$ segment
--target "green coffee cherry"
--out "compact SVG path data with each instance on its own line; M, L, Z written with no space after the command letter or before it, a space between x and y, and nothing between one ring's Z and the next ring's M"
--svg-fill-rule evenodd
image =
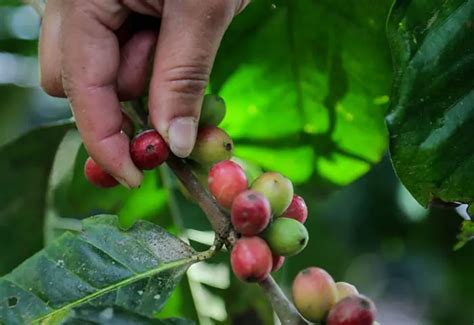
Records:
M245 173L247 177L249 184L250 184L257 178L264 173L263 172L261 168L261 167L246 160L235 157L231 157L233 158L231 160L241 166Z
M267 229L262 236L267 242L271 249L274 255L291 256L298 254L306 247L309 237L307 230L303 224L294 219L281 217L275 220Z
M189 158L201 165L201 168L208 169L214 164L221 161L230 159L232 157L233 149L233 142L226 132L219 128L214 126L207 126L199 128L194 148L189 157Z
M213 94L208 94L204 96L201 112L199 123L200 126L210 125L214 126L218 126L224 118L226 113L226 106L224 100L220 96Z
M273 215L278 217L284 213L289 206L292 200L293 196L293 186L290 180L278 173L272 172L268 172L259 176L252 184L251 188L257 192L261 193L266 196L269 201L272 211Z

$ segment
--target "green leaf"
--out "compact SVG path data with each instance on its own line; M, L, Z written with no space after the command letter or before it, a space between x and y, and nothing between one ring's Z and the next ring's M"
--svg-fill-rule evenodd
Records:
M460 235L459 233L458 238L458 243L455 245L454 250L458 250L465 246L469 241L474 239L474 222L472 221L467 220L462 223Z
M178 318L160 319L152 319L117 308L108 307L106 308L82 307L75 310L63 323L65 325L81 325L85 324L110 325L194 325L195 322L188 320Z
M46 324L53 324L67 316L71 310L86 303L96 307L120 307L147 317L151 317L160 310L186 269L200 258L191 247L168 233L157 225L144 221L140 221L127 231L119 230L117 216L104 215L85 219L82 232L68 232L64 234L43 250L27 260L9 274L0 279L0 323L15 324L42 322Z
M474 0L401 1L395 2L388 21L388 35L392 51L396 78L394 82L390 113L387 117L387 121L390 133L390 150L393 164L400 179L420 204L427 206L432 200L469 203L474 201L474 156L472 150L474 146L474 43L472 39L474 32Z
M384 31L385 21L391 1L347 0L329 1L295 0L261 1L252 2L246 10L234 20L222 43L211 78L212 91L219 94L226 100L228 111L222 125L235 140L237 154L263 166L283 173L297 183L308 181L313 175L338 185L345 185L364 174L381 159L388 145L384 120L390 87L391 72L390 57ZM254 155L255 151L263 152L263 155ZM285 161L278 162L283 155Z
M16 244L14 250L8 245L0 245L0 275L5 273L42 247L42 225L45 208L45 196L50 170L56 149L65 133L73 126L69 120L37 129L10 142L0 148L0 183L4 190L0 191L0 237L4 243Z

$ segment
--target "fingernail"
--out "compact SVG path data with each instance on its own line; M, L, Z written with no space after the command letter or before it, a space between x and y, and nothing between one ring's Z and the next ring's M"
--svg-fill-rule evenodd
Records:
M170 148L173 153L177 156L183 158L187 157L193 149L195 143L197 130L197 126L196 119L192 117L179 117L172 120L169 127L168 132L168 136Z
M119 177L114 177L121 185L130 190L131 188L129 184L127 184L127 182L123 179Z
M116 180L127 189L131 190L131 189L140 187L143 178L143 174L139 171L135 171L128 171L127 175L124 175L128 178L126 179L119 177L115 177Z

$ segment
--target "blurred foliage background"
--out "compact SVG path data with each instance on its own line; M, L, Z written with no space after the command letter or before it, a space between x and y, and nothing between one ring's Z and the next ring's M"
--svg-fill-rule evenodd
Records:
M423 209L396 178L387 153L388 135L384 121L390 97L392 66L384 25L392 1L272 1L260 0L253 3L235 22L226 35L213 70L210 90L224 96L229 111L222 125L235 140L237 157L257 173L260 168L281 171L296 183L296 192L306 199L310 213L307 224L311 237L309 245L303 253L289 259L276 277L285 290L289 289L293 277L302 268L313 265L327 269L336 280L351 282L377 303L380 324L472 324L474 317L473 245L469 244L459 251L452 251L462 218L454 209ZM185 236L198 248L212 241L212 233L202 213L177 190L175 180L166 168L147 173L142 188L130 192L120 188L105 191L93 188L83 179L82 170L87 155L75 130L67 119L71 116L67 101L48 97L38 86L37 42L40 20L34 10L15 1L0 0L0 143L3 147L0 152L0 275L6 274L22 261L43 247L44 242L55 235L46 225L58 218L81 219L101 212L116 213L125 226L140 218L155 221L178 235ZM272 312L256 286L239 283L229 271L226 254L214 260L193 266L159 316L181 316L197 320L203 324L273 324Z

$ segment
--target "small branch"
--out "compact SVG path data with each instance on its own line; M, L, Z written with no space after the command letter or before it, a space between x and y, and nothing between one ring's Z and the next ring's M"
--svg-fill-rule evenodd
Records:
M272 306L278 317L283 325L305 325L309 324L300 315L294 306L287 298L273 278L270 275L268 278L261 282L259 284L263 290L270 301Z
M212 227L216 233L218 238L227 244L229 235L232 229L229 218L221 210L217 204L208 194L198 181L193 174L191 169L185 160L179 158L172 154L170 154L167 163L170 168L176 175L199 205L206 215Z
M129 102L133 110L136 114L140 127L145 128L148 126L148 114L144 108L144 106L140 99L136 99Z

